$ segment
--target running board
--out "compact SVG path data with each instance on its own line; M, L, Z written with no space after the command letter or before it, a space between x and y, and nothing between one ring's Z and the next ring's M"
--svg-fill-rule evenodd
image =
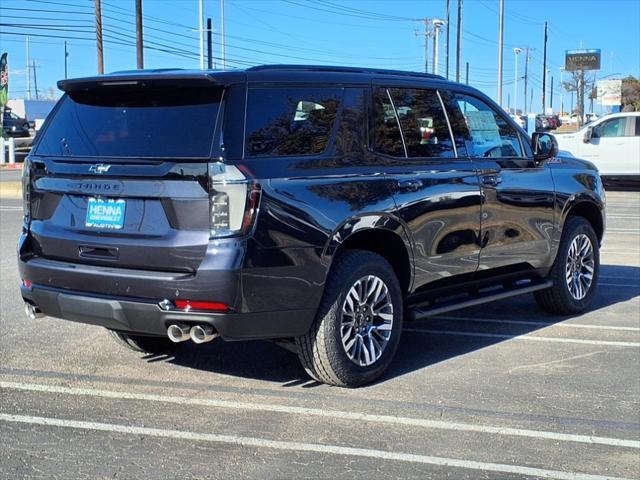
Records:
M496 292L494 289L484 293L480 292L474 295L458 301L453 300L445 303L430 302L413 306L407 309L407 320L417 320L426 317L433 316L452 311L494 301L549 288L553 286L552 280L543 280L521 286L516 286L506 289L502 289Z

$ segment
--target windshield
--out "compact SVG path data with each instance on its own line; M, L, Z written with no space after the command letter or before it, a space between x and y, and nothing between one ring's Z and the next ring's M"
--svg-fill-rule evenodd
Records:
M49 156L96 157L199 158L209 158L215 125L223 89L215 88L112 88L75 92L65 95L38 144L36 154Z

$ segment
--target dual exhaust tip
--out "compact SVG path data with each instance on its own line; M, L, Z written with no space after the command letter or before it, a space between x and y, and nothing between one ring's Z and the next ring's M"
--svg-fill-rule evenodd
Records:
M38 307L28 302L25 302L24 306L24 310L27 317L33 320L44 317L44 315Z
M167 335L172 342L178 343L190 340L197 344L205 343L211 341L219 335L212 326L204 324L200 325L191 326L183 324L171 324L167 329Z

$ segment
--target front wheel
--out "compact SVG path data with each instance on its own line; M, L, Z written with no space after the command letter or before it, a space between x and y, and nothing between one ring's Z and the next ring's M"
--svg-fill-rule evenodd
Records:
M382 375L389 365L397 349L402 329L403 307L401 289L397 278L390 264L380 255L368 251L353 250L345 252L335 259L315 321L308 333L296 339L300 359L306 371L315 379L328 384L344 387L355 387L371 382Z
M565 315L579 313L588 308L595 297L600 265L598 239L593 229L588 221L581 217L569 217L565 223L561 240L556 259L550 271L549 277L554 283L553 287L534 293L537 302L543 309L551 313Z

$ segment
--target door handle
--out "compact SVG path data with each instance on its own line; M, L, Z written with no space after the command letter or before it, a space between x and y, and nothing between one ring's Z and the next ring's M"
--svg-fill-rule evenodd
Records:
M416 191L420 189L423 185L423 181L415 179L410 180L398 181L398 187L400 190L409 191Z
M482 184L490 186L494 186L499 184L503 181L500 175L483 175L482 178Z

